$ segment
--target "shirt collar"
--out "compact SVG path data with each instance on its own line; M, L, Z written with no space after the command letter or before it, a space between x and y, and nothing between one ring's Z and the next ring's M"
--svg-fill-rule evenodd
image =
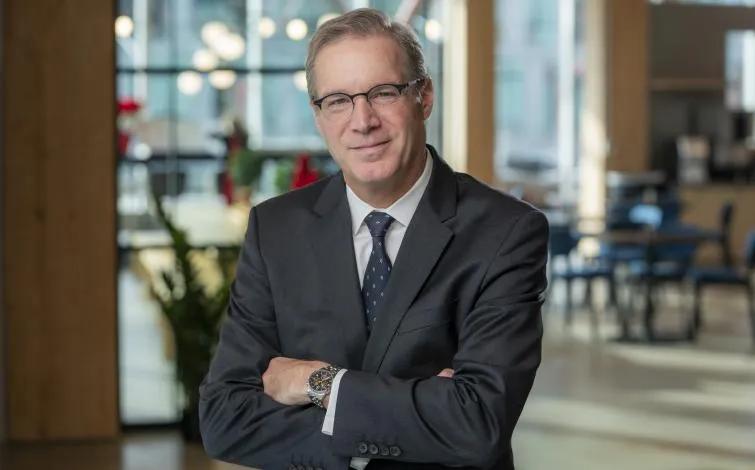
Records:
M386 209L378 209L374 208L359 198L348 185L346 185L347 197L351 214L352 222L352 232L355 236L362 225L365 218L368 214L374 210L382 211L390 215L397 222L406 227L410 222L429 183L433 165L432 158L426 150L426 161L424 170L420 177L410 189L400 198L396 202Z

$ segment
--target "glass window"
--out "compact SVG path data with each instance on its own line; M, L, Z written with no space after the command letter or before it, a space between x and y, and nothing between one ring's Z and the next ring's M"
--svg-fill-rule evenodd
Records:
M528 27L529 25L529 39L532 44L547 47L556 47L558 28L558 0L532 0L528 3L529 7Z
M496 0L496 84L496 148L495 163L498 178L505 183L514 169L556 170L573 167L578 155L577 146L580 87L582 38L581 27L581 0ZM573 138L560 140L561 128L568 129ZM566 93L561 85L570 81L574 92ZM571 41L571 47L561 47L564 40Z
M514 57L503 57L501 66L497 70L496 80L499 90L497 94L496 111L499 127L509 132L519 132L523 130L525 126L525 83L524 74L521 66Z

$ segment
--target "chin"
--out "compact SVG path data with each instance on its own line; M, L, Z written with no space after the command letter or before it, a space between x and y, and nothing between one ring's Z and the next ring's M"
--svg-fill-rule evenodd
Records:
M368 184L373 183L378 183L389 180L395 175L398 169L394 161L386 160L378 160L371 162L360 162L354 170L354 175L358 180Z

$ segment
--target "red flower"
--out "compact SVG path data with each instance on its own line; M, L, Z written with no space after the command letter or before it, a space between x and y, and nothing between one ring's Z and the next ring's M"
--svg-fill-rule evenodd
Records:
M137 112L143 108L141 104L135 100L130 98L122 98L124 99L119 99L117 104L118 108L118 114L124 113L124 112L128 113L132 113Z
M297 158L295 167L292 176L291 188L294 189L303 187L316 181L320 176L318 172L310 167L310 156L306 154L302 154Z

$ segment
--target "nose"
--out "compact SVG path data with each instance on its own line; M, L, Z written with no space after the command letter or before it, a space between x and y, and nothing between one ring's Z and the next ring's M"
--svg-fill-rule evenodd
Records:
M379 126L379 118L372 106L364 96L359 96L354 99L354 107L350 122L352 130L361 133L368 133L373 129Z

